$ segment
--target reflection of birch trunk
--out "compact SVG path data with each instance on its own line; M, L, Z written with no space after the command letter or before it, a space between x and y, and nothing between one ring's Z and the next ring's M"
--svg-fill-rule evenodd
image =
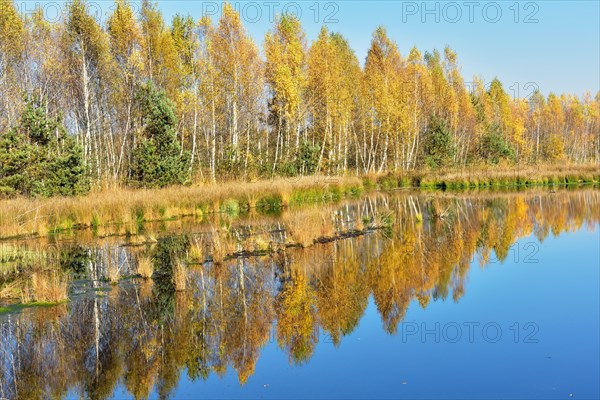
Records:
M98 371L99 355L99 326L100 324L98 312L98 296L94 296L94 331L95 337L96 365L96 376L98 376L99 370ZM102 261L102 253L100 253L100 258L96 253L96 264L90 259L88 263L90 277L92 281L92 285L95 291L99 287L98 266Z
M242 352L244 361L246 358L246 346L247 340L248 320L248 316L246 296L245 289L245 274L244 270L243 259L239 259L237 263L239 272L238 274L239 278L240 292L242 300L244 320L243 339L242 341L243 345L243 350Z
M202 340L206 342L206 325L207 307L206 290L205 286L204 269L202 269L200 273L201 277L202 300ZM207 345L202 345L202 359L206 361L205 353Z
M245 291L245 274L243 264L243 259L239 259L237 263L238 265L239 278L240 292L242 297L242 301L244 312L244 320L247 325L248 320L247 311L247 305Z
M99 372L99 327L100 325L98 307L98 296L95 296L94 303L94 308L95 330L95 344L96 356L95 369L96 377L98 376Z

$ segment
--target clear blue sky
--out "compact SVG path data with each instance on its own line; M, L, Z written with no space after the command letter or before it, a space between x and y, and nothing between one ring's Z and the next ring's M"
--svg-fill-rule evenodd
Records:
M372 33L379 24L386 27L405 56L414 44L423 52L435 48L442 49L449 44L458 54L465 81L471 81L474 75L478 75L487 83L497 76L511 93L524 97L536 86L546 95L549 91L582 94L587 91L595 95L600 88L600 10L599 1L458 1L454 2L416 1L295 1L260 0L256 1L230 1L240 11L248 31L262 47L265 32L272 26L272 15L286 11L293 13L299 12L309 40L314 40L323 24L345 36L361 61L365 58ZM189 14L198 19L204 11L219 17L221 1L165 0L157 2L167 21L176 13ZM32 7L36 2L44 5L50 19L62 1L39 0L33 1L15 0L23 9ZM97 1L88 0L91 9L100 9L104 17L109 13L113 2L105 0Z

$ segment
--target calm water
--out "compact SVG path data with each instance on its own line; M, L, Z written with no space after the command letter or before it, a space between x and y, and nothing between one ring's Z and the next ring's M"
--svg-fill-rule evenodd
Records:
M47 308L28 308L0 315L0 398L295 398L599 398L600 190L573 191L454 195L380 195L346 203L283 213L279 216L219 216L216 220L162 227L142 243L134 237L100 238L81 233L46 243L16 242L9 245L27 252L38 246L56 250L62 266L74 275L69 303ZM228 254L256 249L268 242L268 251L212 263L216 234ZM311 232L314 237L353 236L302 249L284 246ZM153 256L155 271L154 282L131 278L144 254ZM173 270L185 260L187 290L175 291ZM124 278L118 286L110 286L101 279L115 262ZM193 262L193 247L200 243L203 262Z

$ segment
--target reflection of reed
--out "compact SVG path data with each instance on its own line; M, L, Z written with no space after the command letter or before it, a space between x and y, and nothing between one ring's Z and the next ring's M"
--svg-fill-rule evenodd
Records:
M253 373L262 348L267 344L271 327L275 324L275 339L293 363L304 363L314 354L320 331L326 332L337 346L356 328L372 295L385 331L395 332L414 299L425 309L432 298L458 301L467 289L465 280L475 255L484 261L493 255L501 260L511 256L510 247L520 237L533 234L541 241L549 235L597 225L600 221L600 191L580 191L571 193L539 194L532 196L464 197L434 198L410 195L378 196L334 210L324 209L325 220L316 211L314 234L322 234L322 221L331 221L328 233L334 235L344 230L355 229L352 220L360 219L367 226L392 212L387 231L301 248L290 248L262 257L222 259L221 263L197 263L198 258L208 258L210 232L194 235L161 238L156 245L146 248L129 248L130 258L137 258L138 274L143 263L151 262L155 278L117 286L104 296L81 296L66 307L29 311L0 320L0 378L4 397L23 397L27 398L64 397L69 389L80 388L82 397L103 398L109 396L120 380L132 396L144 398L154 389L165 397L174 390L184 368L193 379L206 379L212 374L223 375L228 366L236 370L241 383L246 382ZM222 228L218 239L235 251L251 237L260 236L265 242L286 241L276 224L265 228L237 226ZM185 278L185 290L177 291L178 268ZM448 210L446 218L435 218L436 209ZM203 257L192 248L201 242ZM50 379L41 379L48 370L54 371Z

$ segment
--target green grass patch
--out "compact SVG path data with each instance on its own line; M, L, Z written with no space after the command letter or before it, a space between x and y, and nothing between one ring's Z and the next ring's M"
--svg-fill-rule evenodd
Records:
M361 196L363 192L364 192L363 187L357 185L353 185L351 186L346 188L345 193L346 195L351 197L353 198L357 198Z
M324 197L324 200L334 201L339 201L343 196L343 194L341 188L337 185L330 185Z
M443 186L442 182L438 182L434 179L428 178L422 178L419 182L419 187L423 188L428 189L442 188Z
M377 183L375 181L370 178L366 177L364 177L362 181L364 189L367 190L371 190L376 188L377 187Z
M409 188L413 186L412 178L408 176L401 176L398 181L398 186L401 188Z
M235 199L230 198L225 200L221 203L219 208L220 212L224 213L232 217L236 217L239 216L240 212L240 205L239 201Z
M311 188L306 190L296 190L292 192L289 199L290 205L298 205L310 203L316 203L324 201L329 197L329 193L325 189L319 188Z
M383 190L387 190L396 189L398 186L398 181L395 177L391 175L387 175L387 176L380 177L377 182L379 188Z
M61 304L68 302L68 300L64 300L59 302L38 302L22 303L18 303L6 306L0 307L0 314L20 312L24 309L29 308L47 308L54 307Z
M91 227L95 234L97 232L100 225L100 220L98 214L94 212L90 224Z
M256 209L261 212L266 212L266 213L279 210L283 208L283 200L280 194L272 194L260 198L256 203Z

